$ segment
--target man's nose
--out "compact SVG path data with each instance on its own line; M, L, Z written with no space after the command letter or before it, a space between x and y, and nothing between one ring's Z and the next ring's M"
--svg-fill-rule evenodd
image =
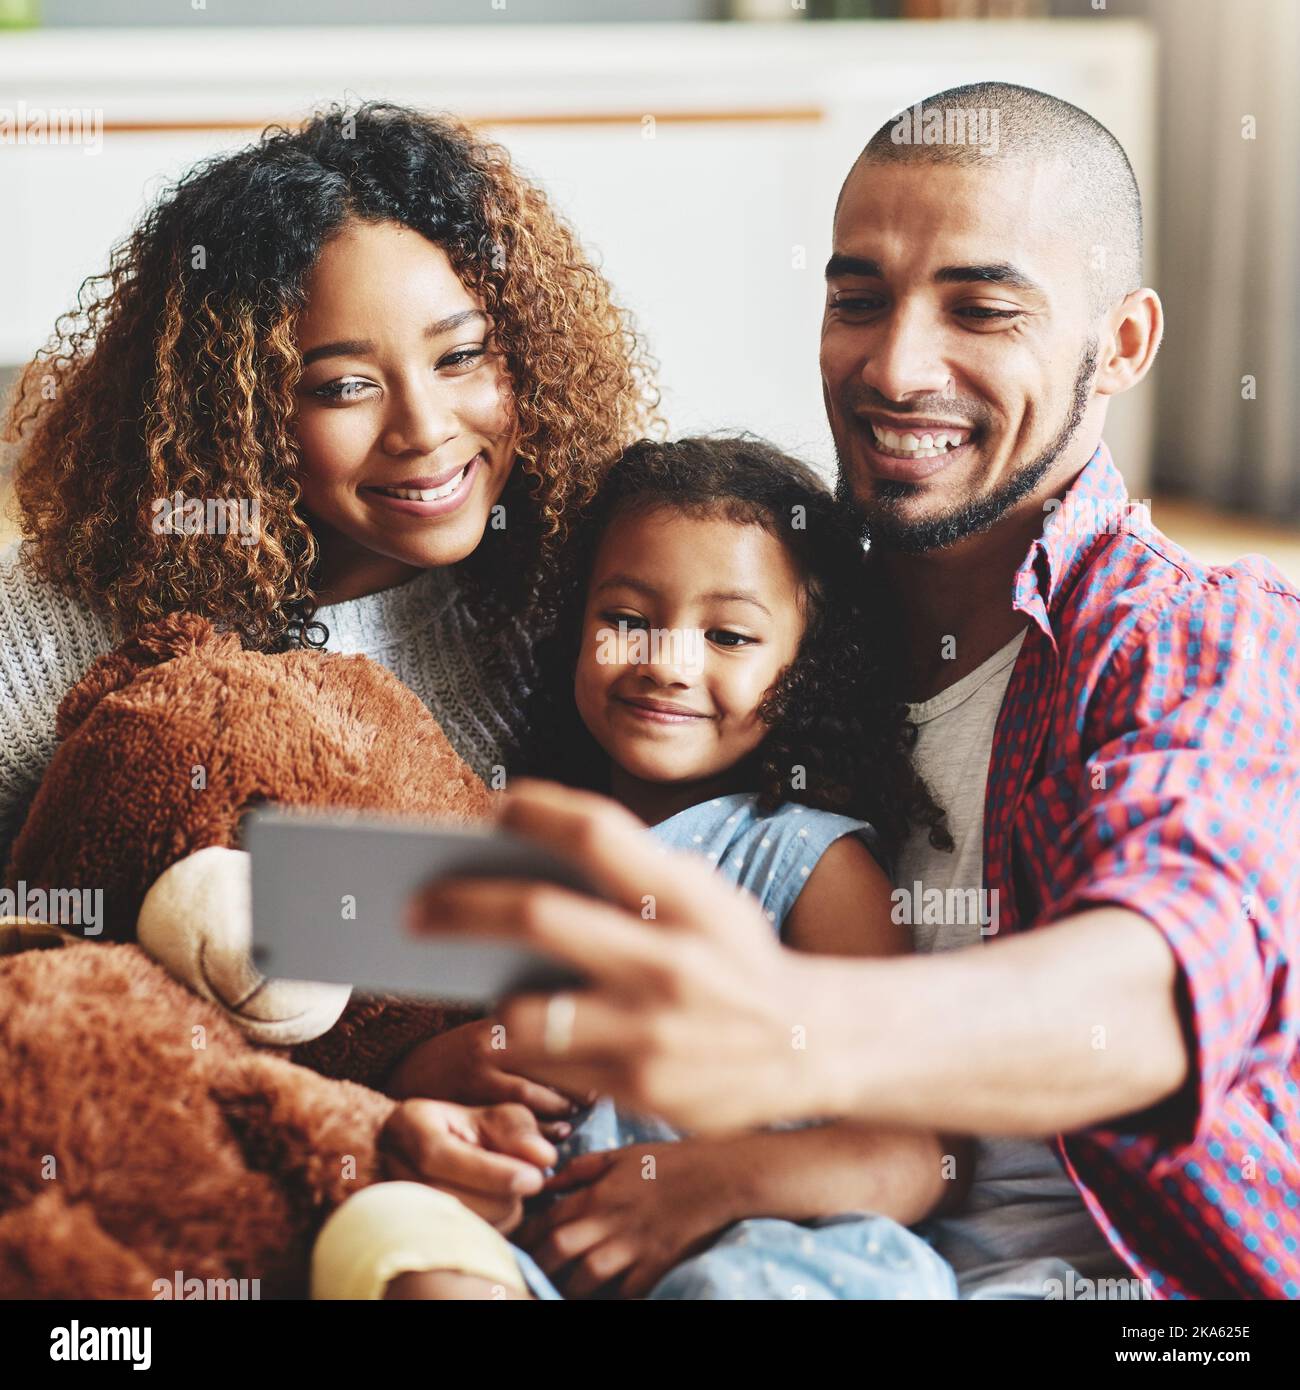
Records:
M904 401L917 395L946 395L951 387L951 372L943 360L940 349L942 336L932 316L919 307L910 309L897 305L872 337L860 374L861 382L889 401Z

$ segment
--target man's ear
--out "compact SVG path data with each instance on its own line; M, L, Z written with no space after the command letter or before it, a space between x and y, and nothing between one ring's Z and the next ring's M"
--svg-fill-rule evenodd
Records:
M1121 394L1141 382L1149 372L1161 342L1164 324L1163 308L1156 291L1142 287L1125 296L1107 316L1107 330L1102 337L1099 362L1093 384L1094 393L1105 396Z
M78 726L105 696L130 684L141 671L181 656L202 650L213 655L236 653L242 648L237 634L217 631L209 620L190 613L176 613L139 627L114 651L96 660L76 684L63 697L56 716L56 735L61 740Z

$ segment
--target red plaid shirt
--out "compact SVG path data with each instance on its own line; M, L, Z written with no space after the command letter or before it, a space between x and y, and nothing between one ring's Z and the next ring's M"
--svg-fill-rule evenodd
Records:
M1268 562L1250 556L1224 568L1206 568L1129 510L1123 481L1102 444L1052 515L1015 576L1014 607L1031 619L997 723L986 798L985 877L1011 930L1031 928L1091 908L1114 904L1141 914L1163 934L1178 961L1180 997L1195 1048L1188 1092L1145 1113L1056 1138L1052 1145L1116 1253L1163 1298L1234 1297L1300 1298L1300 626L1300 596Z

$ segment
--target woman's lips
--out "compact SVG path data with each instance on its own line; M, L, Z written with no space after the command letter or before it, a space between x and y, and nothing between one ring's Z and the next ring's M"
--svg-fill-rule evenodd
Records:
M372 485L364 486L361 490L368 500L389 509L424 518L448 514L461 506L470 494L477 473L486 460L481 451L465 467L455 488L447 494L427 500L396 496L380 487ZM406 487L406 491L417 490Z
M613 696L614 701L622 706L632 717L645 720L652 723L669 724L683 724L710 718L710 716L671 705L666 702L645 702L625 697Z

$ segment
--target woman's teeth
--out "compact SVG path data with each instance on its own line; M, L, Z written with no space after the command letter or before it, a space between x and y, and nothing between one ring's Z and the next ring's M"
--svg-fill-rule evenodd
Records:
M437 488L429 489L410 489L383 487L377 489L387 495L405 500L430 501L444 498L455 492L463 481L470 465L468 463L453 479Z
M873 435L877 445L898 454L913 458L927 458L939 456L966 443L970 437L970 432L954 431L909 432L902 434L872 425Z

